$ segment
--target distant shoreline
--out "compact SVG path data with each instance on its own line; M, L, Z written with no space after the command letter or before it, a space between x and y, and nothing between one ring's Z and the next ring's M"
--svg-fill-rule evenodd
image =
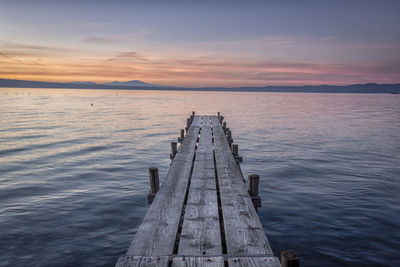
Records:
M184 87L162 86L133 86L96 84L92 83L88 84L82 83L65 83L45 82L20 80L4 79L0 79L0 88L38 88L61 89L79 89L124 90L151 90L174 91L204 91L237 92L268 92L309 93L360 93L381 94L400 93L400 84L355 84L342 86L326 85L287 86L276 86L254 87Z

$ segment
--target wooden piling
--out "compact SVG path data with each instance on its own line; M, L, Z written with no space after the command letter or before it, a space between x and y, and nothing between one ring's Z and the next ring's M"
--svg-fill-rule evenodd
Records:
M258 196L259 180L259 175L256 174L252 174L248 176L248 191L251 197L252 196Z
M232 144L231 146L231 150L237 164L241 163L243 160L243 158L239 156L238 147L238 145L236 144Z
M281 261L282 267L299 267L299 258L297 252L293 250L286 250L281 253Z
M159 177L158 168L152 167L150 168L149 169L149 177L150 187L150 191L148 194L148 204L152 204L153 200L159 189Z
M225 122L223 122L223 128L225 131L227 123Z
M217 116L219 120L220 116L220 112L216 113L219 115Z
M189 118L187 118L186 127L185 128L187 133L189 129L191 124L191 119Z
M232 135L231 131L227 128L228 129L226 134L229 145L230 145L230 147L233 142Z
M236 144L232 144L232 153L235 157L238 156L238 145Z
M170 159L172 160L175 156L177 152L177 142L171 142L171 150Z
M180 137L178 137L178 142L182 143L184 139L185 131L186 130L182 129L180 131Z
M248 191L254 206L256 209L256 211L258 207L261 207L261 199L258 194L259 182L260 177L256 174L252 174L248 176Z

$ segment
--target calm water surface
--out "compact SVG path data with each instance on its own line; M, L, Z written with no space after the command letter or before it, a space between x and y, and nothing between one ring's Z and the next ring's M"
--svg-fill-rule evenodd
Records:
M125 253L147 210L148 167L157 166L163 179L169 166L169 143L176 139L190 112L195 109L198 114L216 114L219 110L224 115L244 159L242 169L245 175L256 172L262 176L260 192L263 202L259 214L270 243L276 255L286 249L298 250L303 266L400 266L400 95L261 93L191 92L22 89L0 88L0 266L113 266L120 255Z

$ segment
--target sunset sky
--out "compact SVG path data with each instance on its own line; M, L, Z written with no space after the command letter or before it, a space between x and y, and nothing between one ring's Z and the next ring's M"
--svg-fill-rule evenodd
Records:
M400 83L400 1L375 0L299 1L103 1L83 1L0 0L0 78L66 82L79 81L109 82L114 81L141 80L145 82L163 85L190 86L246 86L373 83Z

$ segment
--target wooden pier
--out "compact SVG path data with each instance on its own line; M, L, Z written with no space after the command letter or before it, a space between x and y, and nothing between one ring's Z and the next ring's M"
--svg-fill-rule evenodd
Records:
M152 203L129 248L126 255L120 257L116 266L217 266L223 267L250 266L281 266L279 259L274 256L260 221L256 210L261 204L258 194L258 176L251 176L249 186L246 186L239 164L241 158L238 154L238 146L232 146L232 136L230 131L223 122L223 116L200 116L193 113L186 124L186 136L182 130L178 139L180 146L175 142L171 144L171 165L162 186L158 186L158 171L154 168L149 169L151 189L149 195L149 203Z

